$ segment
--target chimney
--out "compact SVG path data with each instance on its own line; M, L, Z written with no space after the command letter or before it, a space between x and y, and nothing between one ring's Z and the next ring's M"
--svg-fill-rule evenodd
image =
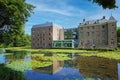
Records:
M102 19L105 19L105 17L104 15Z
M85 19L83 19L83 22L85 22Z

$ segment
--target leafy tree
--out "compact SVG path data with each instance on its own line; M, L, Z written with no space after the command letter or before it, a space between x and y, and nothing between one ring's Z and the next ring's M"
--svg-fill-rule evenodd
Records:
M118 27L117 30L117 37L120 37L120 27Z
M24 43L23 41L24 45L25 46L30 46L31 44L31 35L27 34L25 34L24 37Z
M91 1L94 3L96 3L104 8L104 9L109 8L110 9L117 8L116 4L116 0L88 0Z
M30 13L34 13L32 11L34 7L35 6L31 6L33 5L27 3L23 0L0 0L0 28L2 28L6 25L15 26L17 27L24 24L27 20L27 18L32 14Z
M118 42L120 45L120 27L118 27L117 30L117 36Z
M27 41L24 41L27 39L24 31L24 25L27 20L28 16L29 18L32 12L33 14L33 11L32 11L35 7L32 5L25 2L25 0L0 0L0 39L1 37L0 41L0 45L1 43L3 47L12 46L21 46L25 45L22 43ZM11 28L6 30L4 28L7 25Z

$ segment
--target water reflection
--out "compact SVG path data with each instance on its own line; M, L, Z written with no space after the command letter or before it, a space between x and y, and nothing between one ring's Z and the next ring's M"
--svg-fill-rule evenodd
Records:
M56 73L57 72L61 70L64 65L64 61L61 61L53 60L52 65L44 67L41 67L33 70L33 71L40 72L44 73L51 74L51 75Z
M77 61L80 73L85 76L87 77L98 78L99 78L103 80L118 80L118 71L117 67L118 69L117 62L117 61L109 59L100 58L90 57L83 57L79 56L77 59Z
M58 54L56 53L52 54L52 53L48 55L49 54L37 54L33 56L30 55L33 55L29 52L12 52L12 55L4 55L7 54L2 51L2 53L0 53L0 63L5 63L7 66L8 64L13 67L12 68L16 70L20 70L21 68L24 70L22 70L27 79L28 80L119 80L120 78L120 64L115 60L102 58L92 57L83 57L77 54L78 53L74 54L62 53ZM58 59L62 57L68 57L72 60L54 60L55 57ZM36 66L33 69L32 65ZM14 66L17 64L17 67ZM51 59L49 58L53 58L53 60ZM65 59L67 58L62 58ZM9 54L11 54L10 52ZM54 57L52 57L53 55ZM40 57L42 58L39 58ZM37 58L39 59L36 59Z
M5 50L4 49L0 49L0 63L5 63L5 55L4 57Z
M45 67L38 68L32 71L26 71L25 74L28 78L28 80L56 80L76 80L74 79L81 80L87 79L96 80L119 80L118 75L119 75L118 72L120 72L118 69L120 66L120 65L116 65L119 63L115 60L114 60L102 58L90 57L74 56L73 55L72 60L64 61L56 61L58 60L53 61L53 64L49 66ZM33 75L34 74L36 75Z
M120 62L118 65L118 79L120 80Z

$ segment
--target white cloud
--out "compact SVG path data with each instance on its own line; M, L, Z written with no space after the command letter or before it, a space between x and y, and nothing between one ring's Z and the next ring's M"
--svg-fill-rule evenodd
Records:
M58 0L49 0L45 1L42 0L38 1L38 3L33 3L36 7L36 9L34 10L41 12L48 12L62 15L69 16L83 16L85 13L85 11L81 9L79 9L71 5L67 4L67 2Z
M60 9L56 8L53 8L47 5L42 5L44 4L41 5L37 5L37 6L36 10L42 12L40 11L47 12L55 13L68 16L72 15L71 14L71 13L65 10Z

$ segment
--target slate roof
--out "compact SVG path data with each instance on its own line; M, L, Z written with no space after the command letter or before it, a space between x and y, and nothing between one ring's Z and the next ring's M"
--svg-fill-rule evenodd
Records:
M105 17L104 17L101 19L92 20L86 21L85 20L81 23L80 24L80 25L84 25L95 24L103 23L107 22L111 20L115 20L116 19L112 16L108 19L110 20L105 19Z
M43 27L54 26L58 26L62 28L62 27L58 25L51 22L47 22L43 24L33 25L32 29L33 28Z

